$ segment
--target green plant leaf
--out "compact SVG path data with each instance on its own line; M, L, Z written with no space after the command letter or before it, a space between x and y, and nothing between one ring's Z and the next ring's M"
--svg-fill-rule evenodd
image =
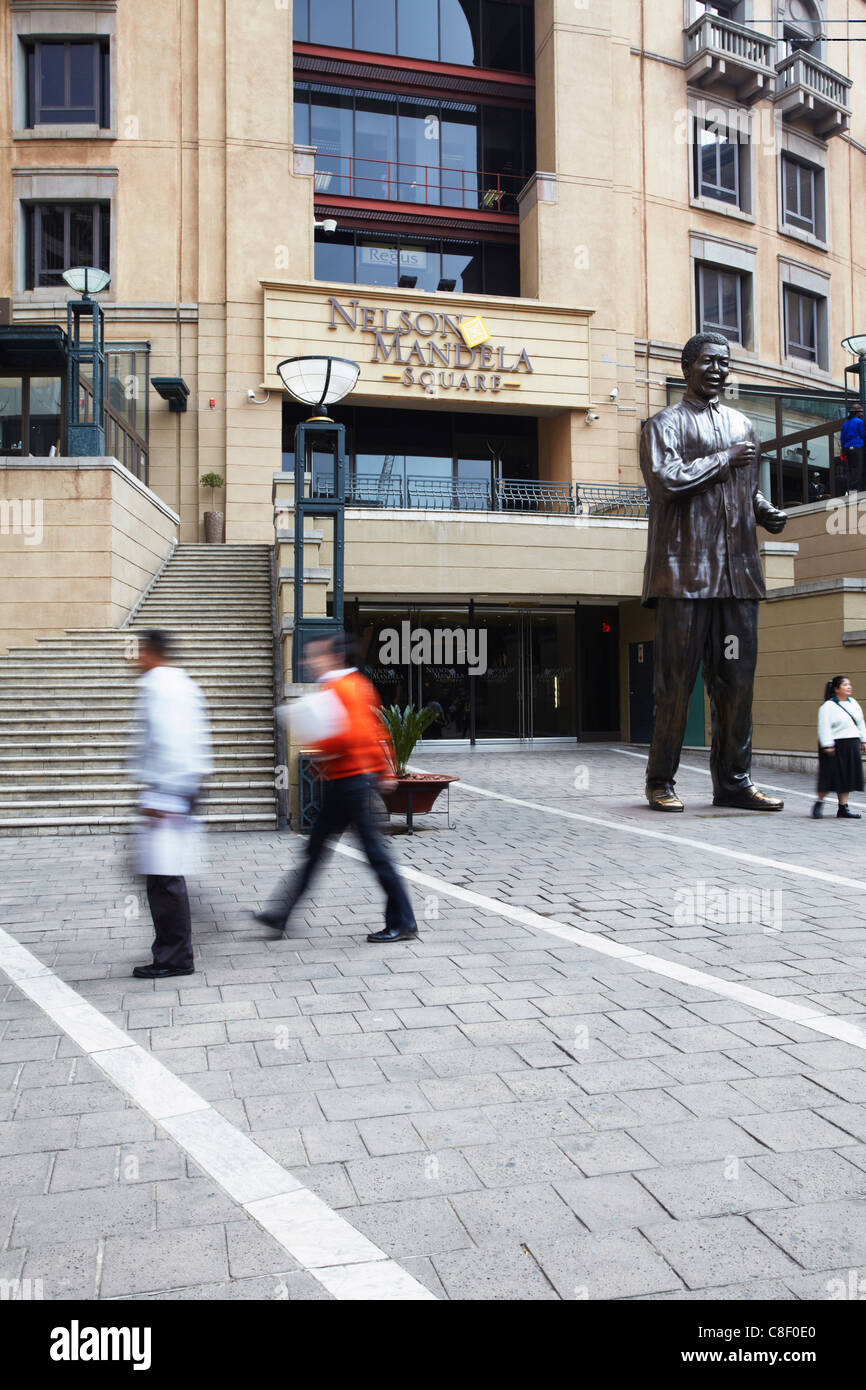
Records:
M436 712L429 708L425 708L419 711L408 705L401 711L397 705L375 711L389 733L395 774L399 777L406 775L406 767L418 740L424 732L436 719Z

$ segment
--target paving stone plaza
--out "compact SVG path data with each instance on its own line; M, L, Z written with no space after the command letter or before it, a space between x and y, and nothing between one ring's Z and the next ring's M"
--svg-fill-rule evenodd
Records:
M379 1296L444 1300L830 1300L866 1294L866 931L862 911L866 879L853 870L866 824L810 820L811 779L756 768L759 785L785 789L785 812L770 817L712 809L705 756L687 753L678 784L687 813L662 818L642 804L643 765L638 750L581 747L556 751L424 753L416 763L458 774L450 815L421 818L413 838L396 832L390 842L409 878L421 939L377 948L364 938L381 923L380 891L349 840L333 857L283 940L246 916L302 849L297 836L266 831L209 835L194 895L196 975L168 983L132 980L131 967L149 957L150 917L122 835L4 838L0 892L0 1276L47 1300L311 1300ZM139 1058L144 1087L111 1058ZM197 1121L223 1136L215 1150L196 1134ZM75 1010L57 980L99 1012Z

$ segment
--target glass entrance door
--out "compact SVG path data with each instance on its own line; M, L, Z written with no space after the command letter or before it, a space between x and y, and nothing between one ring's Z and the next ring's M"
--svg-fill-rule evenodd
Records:
M470 740L505 740L526 741L536 738L577 738L577 679L575 611L571 610L476 610L470 621L468 604L448 609L360 609L357 628L361 668L376 687L384 704L433 709L435 718L424 740Z

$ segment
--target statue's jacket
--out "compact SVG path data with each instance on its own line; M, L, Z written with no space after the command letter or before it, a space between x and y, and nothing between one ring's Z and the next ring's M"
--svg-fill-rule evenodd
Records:
M781 515L757 489L758 462L732 469L728 450L744 440L761 444L748 417L715 401L708 402L687 393L682 402L662 410L647 422L641 434L641 467L650 498L647 553L642 599L645 606L654 606L659 598L705 599L729 597L755 601L766 596L756 525L772 522Z

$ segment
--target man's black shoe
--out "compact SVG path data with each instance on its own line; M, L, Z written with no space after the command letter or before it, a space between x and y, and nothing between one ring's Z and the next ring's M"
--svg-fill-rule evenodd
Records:
M252 917L256 920L281 933L284 931L286 924L286 918L278 918L264 911L251 913Z
M764 812L778 812L783 810L784 803L781 799L770 797L755 786L751 785L741 791L733 794L713 797L713 805L718 806Z
M384 943L408 939L414 939L418 937L418 930L416 925L411 927L395 927L387 928L377 933L367 935L367 941L374 943Z
M162 967L151 964L135 967L132 972L135 977L145 979L161 979L170 977L191 975L195 973L195 968L192 966L184 968Z

